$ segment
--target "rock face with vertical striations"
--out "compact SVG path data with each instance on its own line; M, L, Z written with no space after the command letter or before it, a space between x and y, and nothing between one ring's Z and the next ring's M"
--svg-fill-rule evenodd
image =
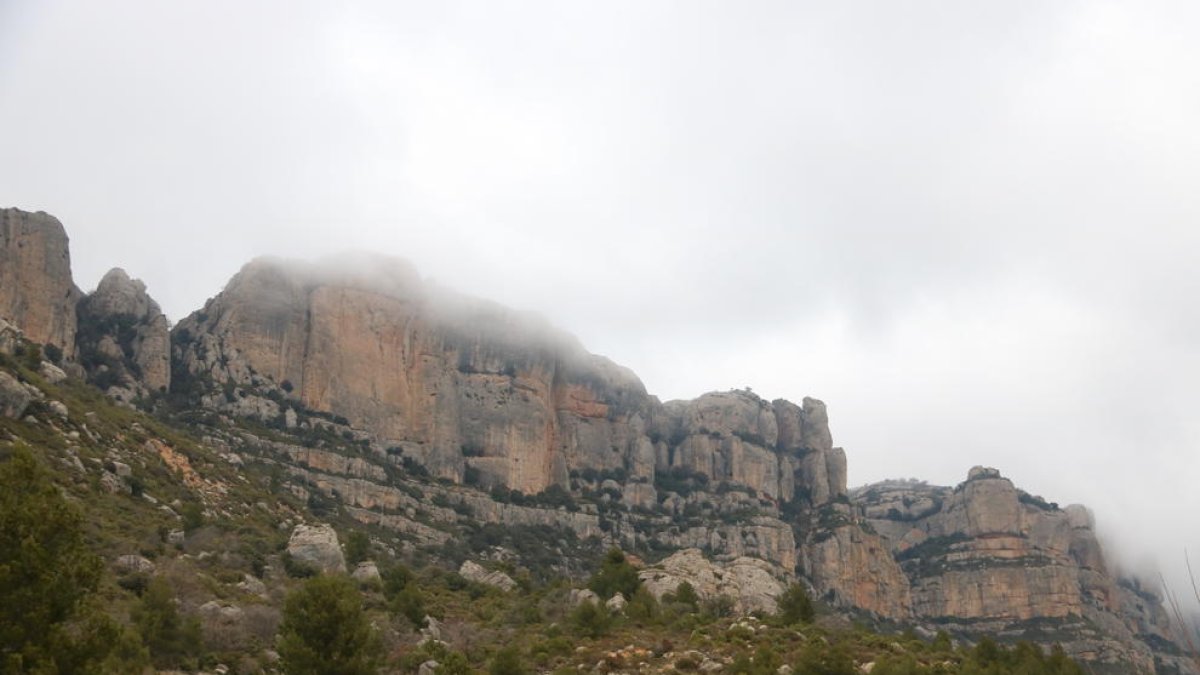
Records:
M406 263L373 259L315 265L259 260L247 265L217 298L179 324L175 332L177 360L190 377L274 389L304 408L345 418L353 426L367 431L381 444L400 447L438 476L461 481L469 465L486 484L497 484L534 494L554 484L566 485L571 466L641 467L647 479L654 466L641 442L655 402L631 372L584 350L577 341L535 317L451 294L422 283Z
M72 279L67 235L62 225L56 218L43 212L32 213L13 208L0 209L0 317L17 326L28 340L40 344L50 344L62 350L64 356L69 359L75 355L76 305L82 295Z
M139 280L131 279L123 269L115 268L103 277L96 290L89 294L79 303L78 312L79 327L77 341L80 358L91 380L115 396L144 396L151 393L166 391L170 385L170 336L168 322L155 301L147 294L145 284Z

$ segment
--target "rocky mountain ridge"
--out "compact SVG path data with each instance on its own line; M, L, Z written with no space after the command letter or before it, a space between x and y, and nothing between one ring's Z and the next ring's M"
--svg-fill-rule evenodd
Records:
M980 632L1038 635L1096 663L1151 672L1157 661L1175 663L1169 624L1159 598L1136 581L1120 579L1109 569L1085 508L1059 508L1023 494L994 470L977 468L955 488L893 483L846 489L846 452L834 446L825 405L817 399L766 401L749 391L711 392L691 401L659 402L629 370L587 352L577 340L530 316L427 285L407 263L374 257L307 263L258 258L245 266L218 295L172 329L142 284L115 269L86 297L71 281L65 230L49 215L3 210L0 316L25 331L26 338L61 350L62 369L87 378L122 403L153 408L167 395L199 414L254 421L262 431L212 434L211 442L232 457L282 469L290 490L311 504L337 503L358 523L392 532L414 546L445 546L451 525L472 522L515 527L550 527L653 554L693 548L724 564L754 558L778 580L801 578L831 604L881 619ZM433 480L415 497L410 479L427 474Z

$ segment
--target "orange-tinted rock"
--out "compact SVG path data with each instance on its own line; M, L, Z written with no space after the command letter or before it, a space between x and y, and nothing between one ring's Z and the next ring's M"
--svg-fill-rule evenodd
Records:
M26 339L39 344L51 344L59 347L67 358L72 358L75 350L76 306L82 295L72 280L68 239L62 224L54 217L42 212L32 213L11 208L0 210L0 319L7 319L23 332Z

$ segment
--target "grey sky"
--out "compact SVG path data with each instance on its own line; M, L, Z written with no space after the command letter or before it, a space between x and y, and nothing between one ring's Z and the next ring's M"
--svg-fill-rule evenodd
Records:
M143 279L174 321L196 308L254 254L310 257L352 247L401 255L442 284L546 315L597 351L633 368L664 399L747 385L766 397L826 399L836 440L848 449L852 484L905 475L953 485L974 464L995 465L1023 487L1057 502L1087 502L1128 561L1156 555L1175 566L1185 545L1200 554L1200 388L1200 123L1200 4L1184 2L779 2L579 3L77 2L0 0L0 205L50 211L69 228L77 282L88 289L113 265Z

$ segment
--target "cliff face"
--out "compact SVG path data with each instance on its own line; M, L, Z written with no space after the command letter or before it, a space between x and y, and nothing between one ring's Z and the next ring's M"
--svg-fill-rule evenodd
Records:
M0 210L0 317L16 325L30 341L42 344L51 344L61 349L65 358L73 358L75 349L76 305L82 295L72 281L67 235L62 225L56 218L42 212L33 213L11 208Z
M410 267L397 261L371 258L314 265L261 259L246 266L204 309L179 322L172 337L178 386L199 388L207 405L234 414L255 416L281 426L326 424L310 415L322 415L361 431L390 461L411 460L438 476L487 489L500 487L534 495L555 486L577 495L612 495L622 512L602 514L605 530L615 539L676 548L697 547L725 560L748 555L772 561L790 574L801 568L800 546L814 508L846 500L846 453L833 446L824 404L817 400L767 402L748 391L711 393L694 400L659 403L631 372L584 350L578 342L536 318L422 284ZM850 574L885 569L902 576L885 549L871 534L845 535L841 547L806 561L808 571L824 572L822 589L884 616L906 616L910 608L903 592L869 591ZM372 495L355 504L363 508L396 502L393 494L360 484L338 486L338 495Z
M80 359L90 379L113 397L126 401L155 392L166 391L170 384L170 342L168 321L141 281L132 279L122 269L113 269L104 276L96 290L79 302L77 342Z
M53 217L10 210L0 213L0 318L11 320L35 341L58 345L69 358L76 350L92 381L128 401L169 387L184 399L235 416L249 416L305 438L310 447L254 438L234 439L239 449L284 469L302 499L340 500L351 516L435 546L450 536L417 517L421 512L437 523L455 522L466 511L474 521L523 526L549 525L614 544L657 550L684 549L734 566L743 556L771 562L771 575L805 578L822 599L882 617L977 632L1023 635L1050 625L1072 653L1090 660L1148 668L1156 656L1148 647L1172 642L1161 599L1136 580L1120 579L1109 569L1085 508L1060 508L1019 491L996 471L977 467L958 488L895 481L847 491L847 454L834 446L825 405L817 399L765 401L748 390L710 393L693 400L659 403L630 371L588 352L574 339L532 316L434 288L401 261L367 257L313 264L264 259L247 264L222 292L168 333L166 320L141 283L114 269L82 303L70 277L66 235ZM396 478L419 468L464 486L437 486L435 505L415 497ZM353 451L331 452L330 437L353 444Z
M177 326L177 360L191 376L272 390L301 407L342 417L384 445L399 447L437 474L461 482L468 466L478 472L482 481L536 494L552 484L566 485L570 466L627 467L636 475L650 477L654 464L653 449L643 441L654 401L632 373L583 350L577 342L531 317L427 287L403 263L371 261L378 274L346 273L339 268L259 260L242 269L222 294Z
M431 287L399 261L368 258L317 265L261 259L248 265L203 309L179 323L172 338L177 378L205 390L206 405L289 427L321 424L315 413L360 433L389 464L409 460L458 483L537 494L553 487L621 508L586 508L580 513L498 504L481 496L468 499L477 517L498 522L553 523L635 545L699 549L723 561L751 555L806 577L820 596L835 604L898 620L946 622L1008 630L1034 620L1103 627L1094 637L1081 628L1068 630L1073 652L1145 665L1151 657L1144 641L1166 636L1163 617L1132 607L1154 605L1123 587L1109 572L1085 511L1074 507L1063 511L1021 492L995 471L977 468L958 489L887 483L847 493L845 452L833 445L825 405L816 399L765 401L748 390L706 394L694 400L659 403L631 372L586 352L578 342L533 317ZM288 452L310 485L346 501L374 522L411 532L420 528L404 515L410 499L388 484L381 469L341 467L310 452Z
M791 500L798 488L822 501L845 493L845 454L831 446L823 404L809 398L802 407L781 400L772 405L746 392L710 394L690 402L658 403L631 372L587 351L574 339L534 317L430 287L401 261L371 258L311 265L263 259L247 265L205 308L180 322L175 331L175 358L188 376L270 392L273 400L247 405L245 398L213 404L254 410L261 416L286 415L288 405L341 417L385 446L398 448L439 476L537 493L553 485L569 488L571 473L590 470L621 476L632 505L655 506L657 474L674 470L747 487L774 501Z
M1080 505L1060 507L1020 491L994 469L975 467L965 482L954 488L902 482L874 484L857 489L852 496L858 513L882 538L900 564L911 587L913 615L951 624L964 622L997 631L1026 629L1033 621L1053 620L1075 644L1075 651L1099 660L1124 661L1149 669L1154 659L1146 644L1171 640L1169 623L1160 611L1153 611L1139 583L1120 579L1108 569L1089 512ZM1103 637L1083 624L1102 628Z

